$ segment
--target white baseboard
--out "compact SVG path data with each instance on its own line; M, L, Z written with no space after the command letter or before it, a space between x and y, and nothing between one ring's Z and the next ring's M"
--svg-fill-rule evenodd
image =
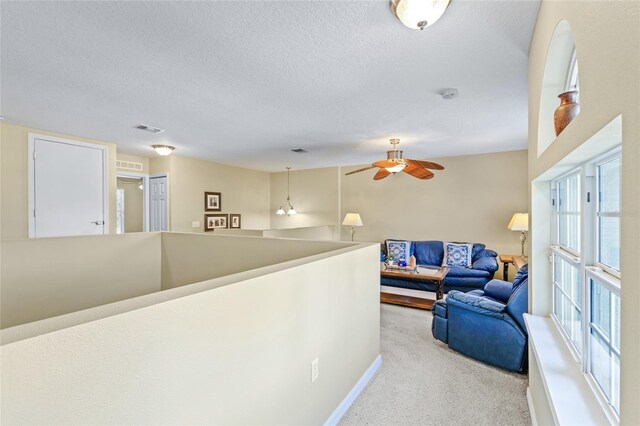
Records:
M325 422L323 426L336 426L342 417L357 398L367 385L381 366L381 355L378 355L371 365L365 372L347 395Z
M526 394L527 401L530 415L532 424L533 426L537 426L538 425L534 407L533 402L531 396L530 389L531 388L527 387Z

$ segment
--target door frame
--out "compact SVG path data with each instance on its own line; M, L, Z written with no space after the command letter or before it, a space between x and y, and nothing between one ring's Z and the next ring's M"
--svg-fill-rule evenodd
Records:
M167 198L167 226L168 230L164 232L168 232L171 230L170 213L170 179L169 172L162 172L160 173L148 174L148 179L165 177L167 181L167 186L166 190ZM149 199L151 195L149 191L147 198L147 203L149 203ZM149 216L150 214L150 206L149 208Z
M118 171L116 175L116 181L118 177L129 178L134 178L136 179L141 178L143 182L143 232L149 232L149 194L148 190L149 180L149 175L142 173L126 172L122 172Z
M103 186L103 212L102 214L104 223L102 235L109 234L109 186L108 178L109 174L108 163L108 146L102 145L64 138L35 133L28 132L28 155L27 159L28 165L28 238L36 238L35 203L36 205L35 194L35 166L34 162L35 140L40 139L48 141L70 145L101 150L103 161L103 174L102 178Z

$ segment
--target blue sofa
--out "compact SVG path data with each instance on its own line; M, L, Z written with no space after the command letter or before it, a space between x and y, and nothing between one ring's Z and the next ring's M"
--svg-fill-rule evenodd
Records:
M522 371L526 369L528 335L524 322L523 314L528 311L528 267L525 265L518 271L513 283L495 279L489 282L483 290L476 290L466 293L454 291L449 293L446 300L440 300L435 303L432 309L433 316L432 333L435 338L447 344L451 348L468 356L498 367L513 371Z
M491 280L498 269L497 252L485 248L484 244L474 243L472 249L472 268L450 267L449 271L444 280L444 292L447 293L451 290L466 292L476 289L482 289ZM411 248L411 255L415 256L417 265L437 268L441 266L444 255L443 241L412 241ZM428 291L435 291L435 284L408 278L381 277L381 285ZM382 245L382 257L386 256L386 241Z

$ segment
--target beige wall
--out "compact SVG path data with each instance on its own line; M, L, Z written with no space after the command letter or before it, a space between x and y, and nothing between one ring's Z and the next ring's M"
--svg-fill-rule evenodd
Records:
M253 237L222 236L210 234L204 235L195 235L188 233L163 233L162 246L163 267L162 280L162 288L167 289L197 282L282 263L291 260L310 256L352 246L351 244L339 242L325 242L298 240L278 240L269 238Z
M174 298L112 315L103 314L93 321L24 339L8 342L2 339L1 424L323 424L379 354L379 294L377 284L379 272L377 246L352 246L347 249L282 266L277 264L261 274L219 288L214 280L161 292ZM243 251L249 258L258 258L265 253L248 239ZM315 358L319 358L319 379L312 384L310 378L310 363ZM100 312L109 312L125 302L93 309ZM299 246L300 242L280 241L281 246ZM219 237L188 235L201 241ZM163 295L151 294L138 299L155 299ZM184 255L199 255L197 246ZM109 238L144 236L148 233Z
M138 234L76 237L42 238L3 241L0 250L0 259L2 266L0 273L0 305L1 309L0 326L5 328L102 305L141 295L159 291L161 279L161 254L160 233L139 233Z
M433 179L423 181L402 173L377 181L372 180L374 171L364 172L342 177L342 216L347 212L358 212L365 226L356 228L355 241L382 241L388 238L396 238L414 240L435 240L480 242L501 254L519 254L521 250L519 233L507 230L507 225L515 212L527 212L527 151L514 151L510 152L431 159L445 166L444 171L436 171ZM342 227L342 236L345 240L350 238L350 227ZM363 166L343 168L345 173Z
M0 198L0 223L2 239L28 238L28 133L31 132L107 146L109 206L109 233L115 233L116 223L116 145L91 139L31 128L1 122L0 127L0 157L1 161L0 180L1 193Z
M640 424L640 405L637 400L640 393L640 313L640 264L637 257L640 252L640 131L640 80L638 72L640 68L640 2L591 2L543 1L533 38L529 56L529 178L531 185L532 266L530 276L532 299L536 300L538 293L543 297L534 306L534 313L544 314L550 310L550 298L547 290L550 285L549 267L546 258L550 237L544 183L532 183L538 178L582 145L594 134L618 115L622 114L622 135L623 157L622 171L621 266L622 275L621 310L621 424L632 425ZM541 89L548 47L555 27L561 19L566 19L572 27L579 62L581 113L549 147L537 159L538 133L538 117ZM539 383L531 381L530 386L532 394L545 394ZM546 401L545 397L534 396L533 401Z
M329 240L340 240L340 236L341 230L339 225L332 225L328 226L318 226L299 228L287 228L266 230L262 233L264 237L273 238L290 238L314 240L320 241Z
M142 183L142 179L137 182L133 182L129 180L123 180L119 177L117 180L117 187L124 190L125 224L124 222L125 232L144 232L144 191L138 187Z
M300 214L291 217L274 215L275 210L286 202L286 172L272 173L271 178L271 229L263 235L279 237L335 239L350 240L350 228L339 224L347 212L359 212L365 225L356 229L355 241L380 242L387 238L403 238L417 240L437 240L481 242L502 254L520 254L519 233L507 230L507 225L514 212L527 212L527 151L518 151L433 159L446 167L446 171L436 172L436 177L427 181L421 181L404 174L389 177L380 181L372 181L373 171L347 176L343 174L363 166L314 169L291 172L291 201Z
M143 168L142 170L136 170L126 169L118 167L117 171L128 172L149 174L149 162L150 158L119 153L117 155L117 159L123 161L129 161L134 162L141 163Z
M287 172L271 173L270 182L271 203L269 212L270 218L270 228L277 229L297 228L336 225L340 223L339 213L340 209L340 169L335 167L296 171L292 170L290 174L290 193L291 203L299 214L292 216L279 216L275 214L279 206L286 206L287 190Z
M171 166L171 162L175 155L171 155L169 156L158 156L149 158L149 174L157 174L169 172Z
M150 173L169 172L169 201L170 207L169 218L171 231L182 232L204 232L204 191L222 192L222 211L209 213L238 213L242 215L242 227L248 229L267 229L269 225L269 173L230 166L174 155L168 157L150 159ZM192 221L200 221L200 227L192 228Z
M243 229L267 230L287 230L285 235L274 231L274 236L287 236L296 238L349 239L349 228L339 226L346 211L358 211L366 224L357 230L356 239L362 241L379 241L390 237L480 241L502 253L519 253L518 236L505 230L512 212L526 210L522 176L527 165L521 160L523 153L502 153L441 159L448 169L432 180L424 182L404 176L392 177L373 183L369 172L345 177L344 172L353 168L334 167L291 172L291 201L300 214L293 216L275 216L275 210L286 201L286 172L269 173L239 168L175 155L149 158L118 154L119 159L143 162L146 174L169 173L169 221L171 231L203 232L203 195L205 191L222 192L223 213L241 213ZM32 130L54 135L58 134L4 124L2 132L2 238L23 238L27 236L27 218L26 133ZM115 233L115 146L109 144L111 188L110 229ZM449 206L455 206L456 212L467 211L473 206L474 220L457 219L450 214ZM482 175L483 185L474 185ZM194 221L201 222L198 228L191 227ZM475 226L476 221L481 221L483 227ZM306 227L314 232L301 232Z

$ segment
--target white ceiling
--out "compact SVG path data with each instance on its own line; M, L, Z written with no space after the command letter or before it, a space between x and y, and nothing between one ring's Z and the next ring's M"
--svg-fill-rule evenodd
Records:
M527 148L527 56L540 2L536 1L453 1L439 22L421 32L404 27L390 12L387 1L358 1L96 2L1 2L1 113L8 122L114 142L123 153L153 156L149 144L163 142L175 145L177 154L267 171L368 163L384 157L389 138L400 136L406 157L420 159ZM458 99L444 100L437 93L447 87L459 88L461 95ZM133 128L142 123L167 130L156 136ZM297 155L288 151L299 146L310 153Z

